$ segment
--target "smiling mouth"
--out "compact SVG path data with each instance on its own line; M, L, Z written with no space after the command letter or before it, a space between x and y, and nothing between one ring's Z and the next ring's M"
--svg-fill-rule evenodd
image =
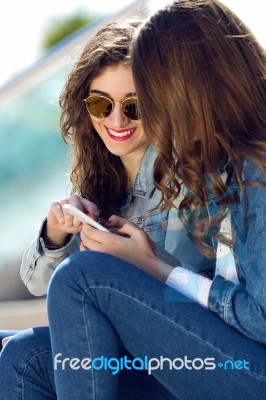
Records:
M136 130L136 128L129 129L125 130L116 130L110 129L106 127L107 132L109 136L110 137L114 140L119 140L119 141L123 140L127 140L132 137L132 136Z

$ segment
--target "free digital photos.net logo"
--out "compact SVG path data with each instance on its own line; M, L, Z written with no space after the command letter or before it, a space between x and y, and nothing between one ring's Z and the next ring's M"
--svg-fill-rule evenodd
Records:
M68 357L63 358L62 353L57 353L54 358L54 370L60 369L64 370L69 368L73 370L88 370L92 369L97 370L110 370L113 375L115 375L122 370L146 370L149 376L153 371L166 369L178 371L184 369L191 370L214 370L217 368L223 369L228 371L249 369L249 362L246 360L228 360L216 362L215 358L199 358L189 359L186 355L182 358L178 357L173 359L161 356L158 358L149 358L147 355L142 358L137 358L131 359L126 356L119 358L107 358L102 356L91 359L86 357L82 359L76 357L72 358Z

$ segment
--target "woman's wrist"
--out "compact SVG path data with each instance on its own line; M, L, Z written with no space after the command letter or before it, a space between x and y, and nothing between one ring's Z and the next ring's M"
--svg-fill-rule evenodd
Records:
M155 255L149 257L143 265L142 269L159 280L163 282L165 282L173 269L173 267L167 263L160 259Z
M58 247L58 248L62 247L68 242L70 235L71 234L56 231L48 227L47 223L46 223L43 228L42 237L46 247Z

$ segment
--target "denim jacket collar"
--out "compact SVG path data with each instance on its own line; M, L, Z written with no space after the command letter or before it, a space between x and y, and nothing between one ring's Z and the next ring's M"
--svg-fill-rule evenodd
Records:
M158 151L151 145L149 145L144 153L140 168L137 174L135 181L121 207L127 207L131 202L133 196L139 196L145 198L149 198L155 189L153 181L153 177L154 163L158 155Z

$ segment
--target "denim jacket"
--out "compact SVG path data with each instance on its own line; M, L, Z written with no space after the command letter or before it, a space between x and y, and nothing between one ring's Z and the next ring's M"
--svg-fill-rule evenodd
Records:
M230 205L232 230L234 242L234 256L238 280L237 284L225 279L219 275L215 275L210 291L208 303L208 308L215 313L226 322L248 337L256 341L266 344L266 186L260 185L255 186L246 185L242 194L236 181L233 176L230 181L225 195L230 195L233 200ZM242 179L247 182L256 181L266 184L266 179L262 172L255 163L250 160L246 159L243 166ZM208 212L211 214L216 212L220 198L215 198L210 195L208 202Z
M120 215L125 218L131 220L148 234L157 246L157 257L174 266L179 264L178 260L182 259L182 263L197 269L206 269L210 267L210 262L207 258L202 256L194 244L191 238L180 222L177 209L173 208L162 212L158 209L152 210L160 202L161 194L155 187L153 181L153 166L158 153L150 144L144 154L140 168L133 186L122 204L120 211ZM72 235L71 239L65 246L58 249L51 250L47 249L43 240L42 235L43 223L37 236L26 250L23 256L21 268L21 277L25 284L32 293L38 296L43 295L47 293L48 284L55 269L64 259L75 252L79 251L79 247L80 239L79 234ZM178 206L181 196L174 205Z

